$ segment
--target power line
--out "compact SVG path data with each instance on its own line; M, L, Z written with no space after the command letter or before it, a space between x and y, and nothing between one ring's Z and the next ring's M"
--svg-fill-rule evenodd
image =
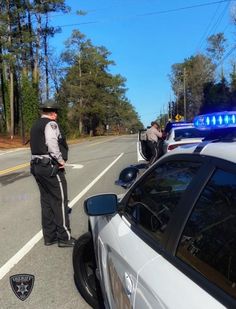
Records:
M198 44L199 47L197 47L197 51L199 49L201 49L203 43L206 37L209 32L210 27L212 27L212 23L216 16L220 7L220 4L218 4L218 5L207 27Z
M195 5L183 7L175 8L166 10L149 12L150 13L138 14L127 17L119 17L119 20L129 19L135 17L144 17L148 16L164 14L181 11L186 10L193 9L201 7L209 6L213 5L227 2L236 1L236 0L222 0L218 1L203 3ZM83 22L72 24L60 25L57 27L64 27L77 26L87 24L100 23L105 21L109 21L112 19L108 19L106 20L102 20ZM77 14L75 13L67 13L70 14ZM114 21L114 17L112 20ZM58 16L60 15L55 15Z
M218 19L215 24L213 28L212 26L211 33L214 33L216 31L217 27L221 22L223 18L223 17L225 14L228 8L229 4L230 3L226 3L225 7L221 14L218 18Z
M223 58L224 59L220 60L216 66L216 68L220 66L232 53L236 48L236 43L227 53Z
M234 0L220 0L218 1L202 3L195 5L177 8L170 9L161 11L156 11L142 14L134 15L135 16L145 16L158 14L162 14L169 13L177 11L190 9L200 7L218 4L226 2L236 1ZM115 8L118 6L112 6L108 8L92 9L86 11L86 9L81 9L81 11L88 13L100 11L106 11L109 9ZM75 12L70 12L66 14L69 15L79 15ZM56 14L58 15L53 15L53 17L65 16L63 15L65 14ZM123 5L122 7L124 7ZM53 12L52 14L54 14Z
M231 0L220 0L222 1L209 2L195 5L183 7L172 9L160 11L147 13L138 15L136 16L147 16L152 15L163 14L168 13L175 12L183 10L191 9L201 7L213 5L221 3L233 1ZM234 1L236 0L232 0Z
M210 36L210 34L214 33L216 30L218 26L221 22L227 10L230 3L231 2L227 3L226 4L221 13L218 17L214 24L211 27L206 35L205 40L207 37L207 35ZM201 43L200 49L202 48L203 44L206 44L206 40L205 43L202 39L202 45Z
M71 27L81 25L92 24L96 24L100 22L98 21L91 21L87 22L83 22L74 24L60 25L55 27L59 27L62 28L67 27Z

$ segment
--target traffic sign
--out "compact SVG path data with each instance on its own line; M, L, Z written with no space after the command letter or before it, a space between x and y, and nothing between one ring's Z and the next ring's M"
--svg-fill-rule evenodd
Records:
M183 118L184 117L179 114L178 113L175 117L176 120L179 121L183 119Z

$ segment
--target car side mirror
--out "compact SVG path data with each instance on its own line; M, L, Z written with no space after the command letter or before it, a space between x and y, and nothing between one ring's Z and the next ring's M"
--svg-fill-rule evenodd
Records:
M118 202L117 195L115 194L99 194L101 195L97 195L90 197L84 201L84 210L86 214L90 216L94 216L107 215L116 213L116 212L118 208Z

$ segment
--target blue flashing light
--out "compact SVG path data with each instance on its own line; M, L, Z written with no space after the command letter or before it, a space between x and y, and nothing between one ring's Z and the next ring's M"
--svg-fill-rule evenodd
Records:
M223 121L223 119L221 115L219 115L218 118L219 125L222 125Z
M235 124L236 122L236 118L234 114L231 116L231 120L232 124Z
M194 122L194 126L198 129L208 129L234 127L236 127L236 111L223 111L225 112L220 112L216 113L201 115L195 117Z
M213 114L212 121L212 125L216 125L216 118Z
M224 117L224 121L227 126L229 123L229 116L226 114Z

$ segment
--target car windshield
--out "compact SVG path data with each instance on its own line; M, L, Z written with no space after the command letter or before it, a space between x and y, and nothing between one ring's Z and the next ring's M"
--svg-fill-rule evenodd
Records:
M199 130L194 128L185 128L181 129L175 130L174 135L175 133L175 139L178 138L185 138L183 139L190 138L203 138L207 136L208 132L206 131Z

